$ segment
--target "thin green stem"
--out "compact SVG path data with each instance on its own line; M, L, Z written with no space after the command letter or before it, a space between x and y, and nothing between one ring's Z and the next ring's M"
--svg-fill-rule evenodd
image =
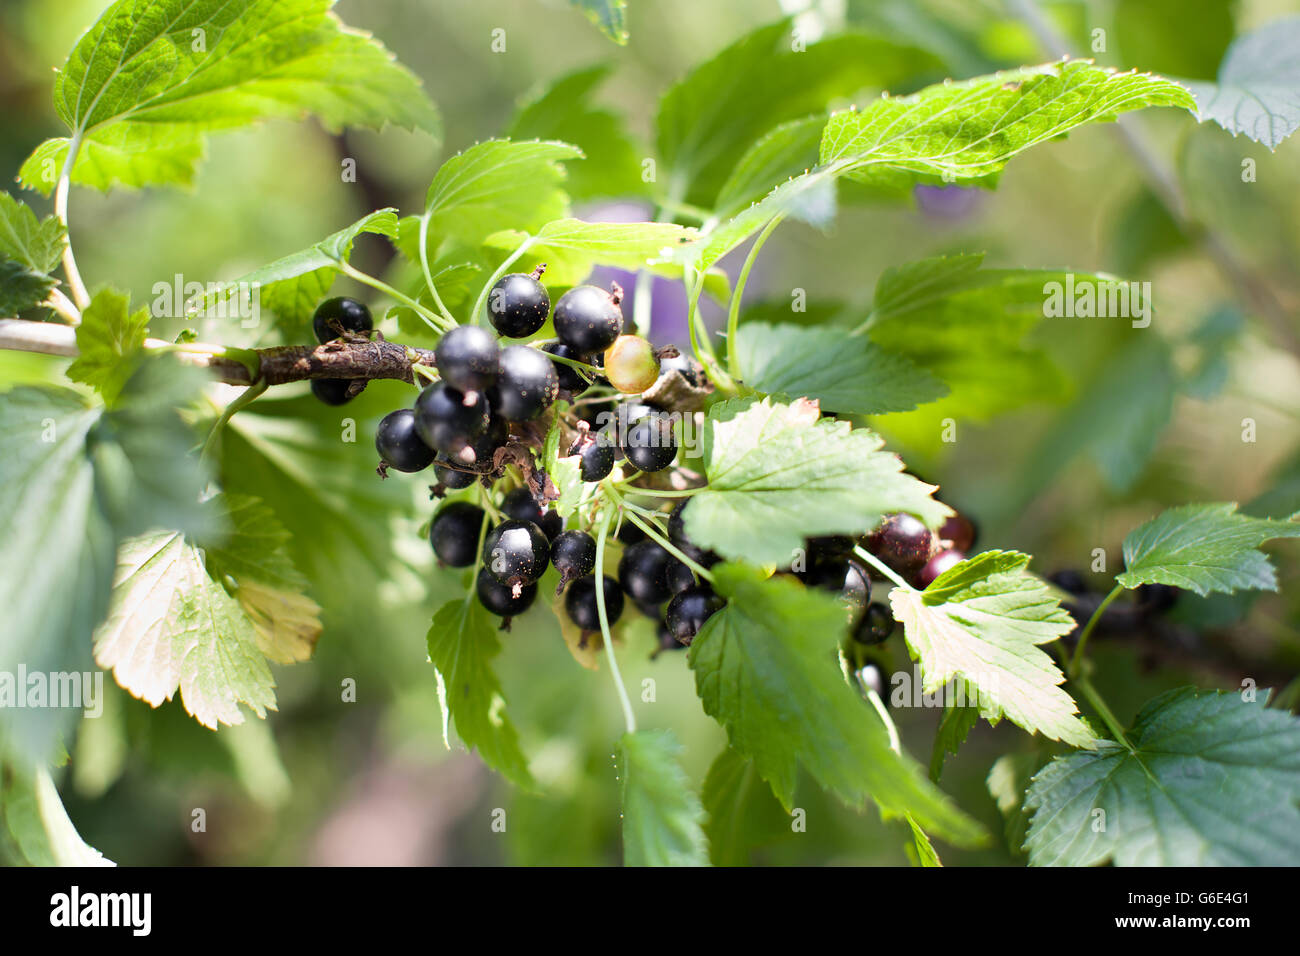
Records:
M880 560L861 546L855 546L854 553L884 575L897 586L909 591L915 591L916 589Z
M1118 742L1131 751L1136 750L1127 737L1120 722L1093 685L1086 677L1071 677L1071 683L1078 687L1088 701L1096 711Z
M1111 603L1125 590L1123 586L1116 584L1093 613L1089 619L1080 635L1068 667L1067 672L1072 677L1079 674L1084 657L1085 650L1088 639L1097 623Z
M515 262L525 254L536 239L532 236L527 236L511 255L507 257L485 283L476 299L470 319L471 324L481 324L481 320L490 290Z
M344 274L357 281L383 292L414 311L436 331L445 332L455 327L454 319L449 326L445 320L416 301L383 282L357 269L346 262L340 262L338 267Z
M82 131L78 128L69 141L65 158L55 190L55 214L66 230L69 224L68 213L68 204L71 174L78 155L82 140ZM80 275L73 252L70 233L69 233L62 254L62 262L73 300L79 309L83 310L89 305L90 299L87 289Z
M546 353L551 360L574 368L592 377L600 374L602 370L597 367L587 363L550 353ZM531 345L535 343L528 343Z
M687 556L678 548L658 529L654 525L637 514L633 507L623 503L626 508L625 515L652 539L667 551L690 568L695 574L704 579L713 582L713 576L711 572ZM621 498L615 498L621 502Z
M425 278L426 284L435 303L444 318L454 326L458 324L441 299L432 276L427 254L427 241L430 213L426 212L420 219L419 250L422 270Z
M701 488L677 491L631 487L626 483L632 479L628 478L623 481L607 486L625 493L651 497L674 498L689 497L705 489Z
M414 375L422 376L429 382L436 382L440 380L436 371L420 363L412 363L411 368Z
M883 703L878 693L872 688L864 687L868 700L872 705L884 724L888 734L890 747L896 754L901 754L901 745L899 736L896 726Z
M623 711L627 733L635 733L637 728L635 717L627 690L620 671L613 644L604 597L603 574L605 545L613 512L611 509L602 517L597 536L595 565L596 579L596 603L603 641L607 657Z
M252 403L258 397L268 389L268 383L264 380L260 380L247 388L238 396L227 405L213 425L201 449L199 458L201 462L208 462L214 453L220 433L228 422L238 411Z
M746 258L732 293L727 322L727 371L734 378L743 380L743 374L739 364L736 345L741 301L749 275L759 253L769 236L782 221L783 217L775 216L759 234L755 240Z

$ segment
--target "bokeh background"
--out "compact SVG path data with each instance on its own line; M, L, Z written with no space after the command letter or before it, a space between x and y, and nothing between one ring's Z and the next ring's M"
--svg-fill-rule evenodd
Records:
M234 468L239 448L228 449L226 484L267 497L295 534L294 549L324 610L325 629L312 662L277 670L279 712L215 734L196 725L175 701L155 711L113 687L104 719L83 722L62 789L71 817L89 843L125 864L399 864L616 863L620 858L617 783L610 753L622 723L607 672L585 672L571 658L543 601L508 634L497 668L544 794L520 796L457 745L447 749L424 638L432 610L459 589L458 576L437 572L420 529L431 509L419 482L377 481L369 448L375 422L410 396L400 383L375 383L347 411L359 424L358 444L340 445L336 412L316 406L300 385L258 402L259 416L230 442L278 442L280 468ZM980 546L1027 550L1037 571L1088 570L1095 547L1117 559L1123 534L1166 504L1229 499L1281 517L1300 509L1300 382L1296 359L1166 214L1112 129L1099 125L1015 159L996 192L927 190L912 206L846 204L829 234L788 223L768 242L749 289L752 300L789 300L793 288L865 315L881 270L928 255L982 251L992 267L1070 267L1152 282L1158 314L1152 330L1176 373L1172 386L1127 356L1135 338L1122 322L1044 321L1034 337L1065 373L1062 394L984 423L958 420L958 441L941 443L933 418L895 415L874 422L910 464L980 526ZM149 300L154 283L178 273L205 281L231 278L309 244L382 205L415 212L441 159L505 131L522 100L560 75L590 64L611 66L597 97L639 144L650 144L658 96L686 70L753 28L806 6L755 0L630 0L630 44L617 48L562 0L341 0L336 9L347 23L372 31L421 77L445 117L444 144L399 130L331 136L312 123L277 123L213 138L193 191L73 192L71 227L83 276ZM1158 691L1181 684L1291 686L1300 667L1296 588L1300 555L1277 548L1283 592L1250 600L1183 598L1157 632L1100 634L1097 681L1123 720ZM1137 124L1177 175L1194 218L1222 234L1300 330L1300 136L1274 152L1171 110L1139 115ZM1081 50L1104 28L1102 63L1211 80L1231 36L1300 9L1283 0L1101 0L1045 4L1054 24ZM851 0L819 4L800 21L809 30L873 29L901 35L943 57L956 78L1051 58L1013 10L994 0ZM11 176L36 143L61 132L50 104L51 72L105 5L97 0L7 0L0 13L0 170ZM809 812L806 834L759 820L755 863L904 864L903 831L826 799L806 780L796 802ZM639 706L645 726L671 727L685 744L685 768L698 786L725 736L701 711L682 654L649 659L654 633L646 621L631 630L621 659L630 688L655 679L658 702ZM996 757L1011 752L1030 764L1048 752L1016 728L980 726L946 769L942 786L1000 837L985 851L939 850L947 863L1013 864L1021 860L984 782ZM927 761L939 710L895 710L906 747ZM673 339L683 317L665 288L655 315L655 337ZM389 253L363 238L354 261L369 272L386 269ZM612 195L577 212L610 216L640 197ZM1133 468L1126 467L1133 431L1153 436ZM359 182L340 182L340 158L357 158ZM507 52L491 52L490 32L506 29ZM207 811L207 832L190 831L193 808ZM1242 160L1257 161L1257 182L1242 182ZM342 281L335 288L375 302L373 293ZM201 338L230 341L229 329L199 329ZM356 703L340 701L344 680L356 681ZM491 828L495 808L507 809L505 833ZM1243 418L1256 422L1256 441L1242 441ZM897 639L887 663L909 667Z

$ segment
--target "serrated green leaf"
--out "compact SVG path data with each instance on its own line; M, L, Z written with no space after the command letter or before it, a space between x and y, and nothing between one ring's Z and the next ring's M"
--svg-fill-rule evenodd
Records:
M751 849L783 834L792 832L790 815L784 811L768 786L756 771L753 762L727 746L712 763L700 794L706 814L705 831L709 841L710 858L716 866L749 866Z
M1028 814L1024 806L1024 799L1032 777L1045 759L1034 753L1009 753L1001 756L993 764L986 778L986 788L995 801L1005 821L1004 834L1009 848L1014 852L1022 852L1028 825Z
M942 867L943 865L928 837L924 831L908 813L906 819L913 837L913 842L910 847L909 856L913 858L914 865L925 868Z
M1150 583L1162 583L1188 589L1203 596L1213 591L1231 592L1240 589L1277 590L1276 571L1258 546L1271 539L1300 537L1300 522L1256 518L1237 513L1237 503L1191 504L1166 510L1128 534L1123 542L1125 571L1115 579L1127 589Z
M129 298L108 288L97 293L82 314L82 320L76 331L78 358L68 367L67 374L71 380L87 384L101 391L106 401L112 403L143 349L150 317L147 309L142 308L133 314L129 313Z
M784 181L809 170L818 164L821 135L828 119L828 114L819 113L779 124L755 141L741 157L720 189L715 206L715 215L721 218L731 217L768 193Z
M747 386L771 394L817 399L829 414L873 414L906 411L944 396L948 390L939 380L904 357L888 353L863 336L850 337L840 330L791 324L772 325L756 322L742 323L734 346L742 380Z
M83 35L55 80L54 108L82 149L71 172L73 182L107 188L114 184L188 183L202 154L204 134L275 117L298 118L312 113L331 131L350 125L378 128L388 123L440 133L438 113L421 90L418 80L367 34L346 28L330 10L332 0L119 0ZM68 144L50 141L24 165L24 184L46 191L52 186L39 159L55 157L60 167Z
M1116 866L1288 866L1300 858L1300 720L1286 712L1266 707L1267 693L1247 702L1240 693L1205 692L1189 687L1168 692L1146 704L1128 735L1135 750L1105 740L1096 751L1057 757L1034 777L1024 805L1034 813L1026 843L1032 865L1097 865L1111 860Z
M964 561L945 572L922 592L897 587L889 594L894 616L903 624L910 655L920 663L924 693L934 693L950 682L965 692L966 703L978 707L981 715L994 722L1005 716L1028 731L1080 747L1092 747L1095 738L1078 717L1075 703L1059 685L1065 680L1050 656L1039 647L1070 632L1076 624L1043 581L1027 572L1028 556L1015 552L987 551Z
M1273 150L1300 127L1300 55L1300 17L1282 17L1234 40L1220 67L1217 83L1184 81L1198 104L1200 122L1212 120L1234 135L1243 134Z
M10 260L0 259L0 314L6 317L11 317L22 311L38 306L45 300L57 284L53 278L32 272L20 263Z
M517 733L507 715L499 681L491 668L491 661L502 649L495 624L481 604L471 596L444 604L435 614L427 638L429 658L446 683L447 705L458 734L467 747L476 749L485 762L518 785L531 788L534 784L527 762L520 748Z
M944 715L936 735L932 751L930 767L930 779L937 784L941 777L946 754L956 754L970 732L978 722L980 715L978 708L967 704L957 705L945 705Z
M708 866L708 843L701 826L704 815L700 800L691 789L678 760L682 748L670 731L639 731L622 736L619 747L619 767L622 786L624 861L627 866Z
M708 620L690 648L689 659L704 709L726 728L732 748L750 758L786 809L791 807L797 767L804 766L822 786L853 807L869 796L887 812L914 814L918 822L955 844L978 842L982 829L948 802L910 759L893 751L883 723L846 683L836 658L836 635L843 631L843 609L835 600L784 578L764 578L760 570L731 562L713 567L715 589L729 599L727 606Z
M591 222L569 218L548 222L535 233L530 249L532 255L542 258L562 258L568 255L576 255L586 262L588 270L592 264L608 265L634 270L666 260L680 244L691 241L695 236L695 229L671 223L655 222ZM485 244L508 250L518 245L521 234L515 230L488 237Z
M901 472L902 464L896 455L882 451L883 441L869 429L852 429L848 423L818 417L817 406L805 401L784 404L769 400L735 399L712 406L704 424L702 454L710 484L694 496L685 516L687 535L700 546L757 563L786 564L808 536L837 533L866 533L876 526L886 513L911 512L932 526L951 512L930 496L935 488Z
M581 478L580 461L577 455L560 455L561 451L569 450L560 448L561 432L559 410L551 429L546 436L542 452L542 467L556 487L560 496L554 503L555 509L560 516L566 519L575 513L584 491L584 484Z
M70 820L48 771L42 766L29 772L10 766L0 766L0 838L6 830L13 843L14 859L5 861L10 865L99 867L116 865L83 840ZM7 841L0 839L1 851ZM0 851L0 859L6 855Z
M629 37L626 25L626 0L569 0L570 4L579 10L604 34L619 45L626 45Z
M4 192L0 192L0 259L8 259L21 264L33 273L48 274L58 266L66 241L66 227L53 215L40 220L29 206Z

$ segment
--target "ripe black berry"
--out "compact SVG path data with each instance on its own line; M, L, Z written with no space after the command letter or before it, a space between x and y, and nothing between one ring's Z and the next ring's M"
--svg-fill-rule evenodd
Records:
M665 615L665 622L670 632L677 641L684 645L690 645L708 618L725 606L725 601L706 584L700 584L682 591L669 602Z
M540 416L556 399L560 387L554 363L542 352L529 346L513 345L501 350L500 373L497 383L488 392L493 412L510 421L526 421Z
M617 540L626 545L630 545L647 539L646 533L638 526L629 520L624 520L616 533Z
M597 603L595 579L594 575L588 575L577 580L570 586L565 599L566 611L573 622L584 631L600 631L600 621ZM611 627L622 613L624 605L624 597L617 581L608 575L602 575L602 583L607 622Z
M658 620L656 631L657 648L651 655L652 660L664 651L677 650L683 650L686 646L679 643L662 620Z
M868 539L868 549L898 573L906 575L920 570L929 559L933 548L933 536L923 523L910 514L897 514L886 517L882 525Z
M348 332L362 334L373 331L373 321L370 311L366 305L350 298L336 297L324 301L319 304L313 316L313 331L319 343L331 342Z
M862 644L869 645L875 645L881 643L891 635L895 626L895 621L889 609L883 604L879 602L873 602L868 605L865 612L852 633L853 639Z
M455 459L465 461L469 460L464 454L472 441L484 433L489 423L488 404L481 394L475 393L469 396L443 383L435 383L424 388L418 397L415 406L415 423L418 434L427 445Z
M480 326L457 326L446 333L439 342L435 351L435 363L442 380L448 385L462 392L482 391L494 384L498 376L500 349L494 336Z
M583 353L601 352L610 347L623 331L623 317L619 302L621 295L617 292L612 294L595 286L583 285L574 288L565 293L556 304L554 322L557 336L566 344Z
M330 406L340 406L351 400L352 396L349 391L351 380L347 379L312 379L310 388L313 394L317 399Z
M962 515L958 514L947 519L940 529L937 535L938 539L948 541L951 549L965 553L969 553L976 539L978 530L972 521Z
M448 459L443 456L438 456L434 462L434 471L435 479L447 489L456 490L467 488L475 482L477 475L472 472L461 470L452 466Z
M592 441L583 446L579 453L580 465L580 477L585 482L598 482L608 476L612 470L615 462L615 451L613 445L599 432Z
M685 499L675 506L670 515L667 527L669 538L685 555L704 567L711 567L721 560L716 553L699 548L687 537L684 526L684 513L690 499Z
M430 528L430 541L434 551L441 562L452 567L467 567L475 562L479 537L485 513L479 508L466 502L449 502L437 511Z
M390 413L382 419L376 431L375 442L376 449L385 465L400 471L410 473L421 471L434 461L435 453L420 437L415 428L415 413L410 409L399 409Z
M856 622L870 601L871 583L867 570L859 562L841 557L825 557L811 563L807 569L799 575L808 586L822 589L833 593L848 610L850 622Z
M549 295L540 281L532 275L513 273L504 276L493 285L488 298L488 314L493 326L504 336L510 338L523 338L533 335L545 324L550 310Z
M673 593L671 573L672 565L682 563L653 540L646 539L630 545L625 550L618 567L618 576L625 591L638 603L646 605L657 605L668 599Z
M672 428L671 420L656 413L645 417L626 430L622 449L629 463L645 472L657 472L669 467L677 456L677 440Z
M575 397L586 391L591 383L584 379L577 369L565 363L553 361L561 390L567 392L570 396ZM555 342L543 346L543 351L555 356L576 361L586 361L586 357L569 346L561 342Z
M501 509L507 516L515 520L536 523L543 531L550 541L563 530L563 520L558 513L552 510L543 510L526 487L521 487L508 492L502 502Z
M524 612L531 606L536 597L537 591L536 584L524 585L517 590L512 586L503 584L494 578L487 568L481 568L476 579L476 593L481 603L490 613L507 619L503 626L508 626L508 619Z
M941 575L965 559L965 554L955 549L945 549L935 554L923 567L918 576L918 582L921 587L927 587Z
M474 454L474 463L477 469L486 473L492 470L496 450L509 442L509 429L506 420L496 415L490 415L488 426L484 433L473 440L469 446Z
M597 546L593 537L586 532L579 530L569 530L561 533L555 537L551 544L550 555L551 561L561 576L557 588L557 594L570 582L592 573L595 563Z
M549 542L540 527L531 521L522 521L511 519L500 524L488 533L484 542L483 563L497 580L512 587L535 583L542 575L549 563Z
M1181 593L1179 588L1159 583L1141 585L1136 591L1136 598L1137 608L1139 613L1157 615L1169 610L1177 603Z
M806 552L809 564L831 558L846 557L852 552L854 542L849 536L841 535L830 535L810 538L806 540Z

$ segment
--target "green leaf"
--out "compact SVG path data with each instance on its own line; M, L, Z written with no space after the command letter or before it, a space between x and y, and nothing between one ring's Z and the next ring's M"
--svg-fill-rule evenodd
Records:
M791 819L775 798L770 787L762 780L751 761L727 746L719 754L709 769L700 795L707 817L704 827L709 843L711 861L718 866L749 866L751 848L769 842L783 834L791 832Z
M1239 693L1206 692L1189 687L1165 693L1145 705L1128 736L1135 750L1104 740L1095 752L1058 756L1033 778L1025 806L1035 811L1026 843L1032 865L1095 865L1110 861L1119 866L1288 866L1300 858L1300 720L1287 712L1266 707L1267 695L1248 701Z
M576 254L589 270L592 264L608 265L633 270L667 260L679 245L695 238L695 229L671 223L651 222L591 222L569 218L547 223L535 233L529 251L531 255L544 259L572 257ZM486 244L503 249L514 249L523 237L518 231L511 230L488 237Z
M906 818L913 837L913 842L909 848L909 857L913 858L914 865L925 868L942 867L942 863L928 837L923 830L909 814Z
M988 551L964 561L945 572L922 592L897 587L889 594L894 616L903 624L910 655L920 663L924 693L935 693L951 681L966 704L978 707L980 714L994 723L1004 715L1028 731L1080 747L1094 746L1094 736L1078 717L1075 703L1059 685L1065 680L1050 656L1038 647L1070 632L1076 624L1044 582L1027 572L1028 556L1015 552Z
M29 773L12 766L0 766L0 822L4 825L0 832L1 839L7 833L12 840L16 858L8 863L46 867L55 866L74 866L83 867L116 865L97 850L85 843L70 820L48 771L42 766ZM4 840L0 839L0 850L4 850Z
M1271 539L1300 537L1300 522L1257 518L1237 513L1237 503L1191 504L1166 510L1128 534L1123 543L1125 571L1115 579L1127 589L1150 583L1163 583L1191 590L1203 596L1213 591L1231 592L1240 589L1277 590L1276 571L1258 546Z
M101 391L106 401L112 402L143 351L150 315L145 307L130 315L128 296L105 288L97 293L82 314L82 321L75 332L79 356L68 368L67 375L71 380L87 384Z
M619 45L626 45L629 37L626 25L626 0L569 0L570 4L579 10L604 34Z
M1120 113L1151 106L1171 106L1195 110L1195 102L1183 87L1162 78L1133 72L1120 73L1075 60L1007 71L958 83L947 82L926 88L911 96L881 98L863 110L834 113L823 134L820 159L823 164L844 163L843 175L874 186L892 188L919 182L978 183L991 186L1012 157L1035 145L1065 136L1068 132L1087 123L1114 120Z
M460 737L467 747L476 748L483 760L517 785L531 788L534 784L515 729L507 715L499 681L491 668L491 661L502 649L493 621L479 602L471 595L443 605L435 614L427 638L429 658L445 683L447 707Z
M1024 806L1024 799L1032 777L1043 763L1043 758L1035 753L1009 753L1001 756L994 762L986 778L986 788L996 803L1005 822L1004 834L1008 848L1014 853L1022 852L1028 825L1028 814Z
M639 731L623 735L619 748L619 765L622 784L624 859L626 866L708 866L708 844L701 826L705 814L678 761L682 748L670 731Z
M8 259L20 264L32 273L42 275L50 273L58 266L66 241L66 227L53 215L39 221L29 206L4 192L0 192L0 260Z
M734 346L744 384L766 393L817 399L824 410L838 414L876 414L909 410L943 396L947 390L941 382L905 358L888 353L863 336L850 337L840 330L791 324L772 325L748 321L741 325Z
M1233 41L1220 67L1217 83L1185 81L1197 103L1201 122L1212 120L1234 135L1241 134L1274 150L1300 127L1300 58L1295 54L1300 45L1300 16L1278 18Z
M246 274L204 297L208 304L234 291L257 287L260 305L273 311L289 329L305 328L316 307L332 286L341 265L348 261L356 238L363 233L382 235L395 240L398 234L398 221L395 209L387 208L371 213L347 227L306 248Z
M932 751L930 770L930 779L937 784L940 780L946 755L950 753L955 755L970 732L978 722L980 715L979 709L968 704L945 706L944 715L936 735Z
M57 284L53 278L32 272L20 263L5 259L0 259L0 313L5 317L11 317L22 311L38 306L46 299Z
M786 180L809 170L818 164L819 148L822 132L828 119L827 114L819 113L777 125L753 143L736 164L720 189L715 206L715 215L722 218L733 216Z
M954 843L972 843L981 837L981 828L952 805L926 778L914 761L891 750L888 734L877 716L846 683L837 661L835 636L843 630L843 609L836 601L785 578L765 578L758 569L729 562L713 568L715 589L729 599L726 607L710 618L691 646L688 657L705 711L725 726L732 748L750 759L786 809L791 808L797 767L804 766L821 785L851 806L859 806L868 795L889 813L913 813L919 823Z
M83 35L54 81L55 110L82 148L72 171L72 181L105 189L116 181L132 186L160 183L191 183L207 132L244 126L269 117L299 118L312 113L331 132L346 126L382 127L386 122L440 134L440 118L413 75L367 34L346 28L330 10L329 0L119 0ZM23 183L48 192L49 183L35 154L24 167ZM51 141L37 150L41 159L52 156L61 167L68 143Z
M712 406L706 419L702 436L704 461L710 485L695 495L685 514L687 534L697 545L760 564L785 564L807 536L837 533L865 533L874 528L885 514L910 512L933 526L951 512L930 496L935 488L901 472L902 464L896 455L882 451L883 442L874 432L831 419L819 419L816 406L803 400L785 404L769 400L735 399Z
M546 437L542 451L541 466L559 491L559 497L553 504L560 517L568 518L575 513L584 492L584 484L581 478L580 461L577 455L560 455L562 432L559 416L564 412L558 409L556 418Z
M574 199L620 197L647 192L648 185L642 178L643 149L635 145L625 128L623 117L615 112L594 106L591 101L596 89L610 73L610 66L598 65L562 75L521 105L505 132L513 140L543 139L570 143L579 148L588 159L569 168L566 190Z
M473 246L504 226L532 233L550 221L568 215L568 197L562 186L565 174L559 161L584 158L580 149L563 142L491 140L478 144L448 159L439 169L430 186L426 198L426 214L430 216L432 229L441 237L451 237Z

